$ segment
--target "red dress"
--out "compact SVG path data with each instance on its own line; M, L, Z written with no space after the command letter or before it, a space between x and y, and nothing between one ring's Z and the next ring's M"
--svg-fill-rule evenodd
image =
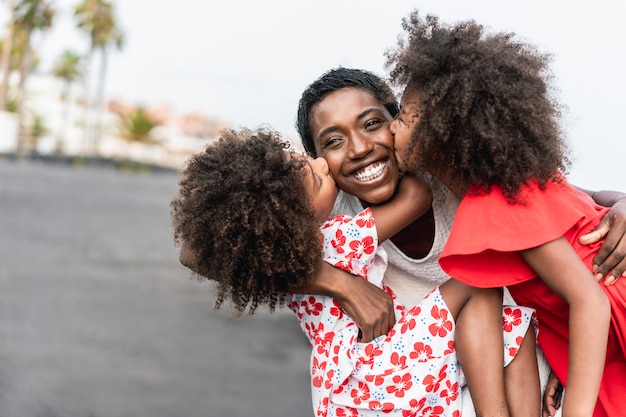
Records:
M567 381L568 348L569 332L568 326L569 312L568 304L550 290L521 257L517 252L545 244L564 235L591 271L592 259L602 244L584 245L578 244L578 238L594 229L608 209L595 204L589 196L564 182L560 183L549 183L543 191L535 182L521 189L519 203L509 204L498 187L493 187L489 195L470 190L460 203L449 239L440 258L440 263L444 271L451 276L469 284L479 287L507 286L516 302L536 310L538 321L538 342L552 368L561 381ZM594 417L612 417L623 415L626 402L626 333L626 283L622 280L615 285L608 287L601 285L611 302L611 317L606 364Z

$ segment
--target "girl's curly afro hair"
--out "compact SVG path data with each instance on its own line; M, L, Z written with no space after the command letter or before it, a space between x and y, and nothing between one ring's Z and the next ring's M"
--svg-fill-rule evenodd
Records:
M514 35L504 33L486 34L482 26L472 21L461 22L453 26L442 26L434 15L422 19L416 10L402 21L406 37L399 38L397 48L386 52L387 63L392 83L408 91L416 91L421 99L418 124L413 131L407 157L408 167L427 170L438 176L447 175L465 186L476 185L487 192L494 183L500 186L509 199L513 199L519 188L530 180L536 180L543 186L548 181L560 178L569 165L559 123L560 111L548 82L550 78L548 71L549 56L539 53L532 47L515 39Z
M248 308L251 315L259 305L266 305L273 311L277 304L282 306L289 290L304 285L310 277L318 271L321 263L320 243L318 238L320 222L316 218L303 182L303 158L287 158L288 144L281 139L280 135L269 128L255 130L225 130L219 139L188 160L179 182L179 191L170 204L175 244L180 245L184 242L193 252L198 270L211 271L205 278L218 281L216 309L228 298L241 314Z

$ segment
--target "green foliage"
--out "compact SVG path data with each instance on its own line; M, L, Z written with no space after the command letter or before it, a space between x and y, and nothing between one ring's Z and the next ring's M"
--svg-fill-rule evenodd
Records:
M121 49L124 43L124 35L119 27L114 14L113 5L110 1L104 0L84 0L74 8L74 15L77 21L77 26L89 36L92 49L103 49L112 44Z
M142 107L137 107L126 114L120 115L119 132L121 137L130 142L152 143L156 143L156 141L152 136L152 130L156 127L160 125L160 121L153 117Z
M62 55L57 58L52 71L54 76L60 78L69 83L73 82L82 75L81 56L70 50L65 50Z
M35 113L32 118L31 123L28 130L29 136L36 141L49 133L49 129L43 117Z

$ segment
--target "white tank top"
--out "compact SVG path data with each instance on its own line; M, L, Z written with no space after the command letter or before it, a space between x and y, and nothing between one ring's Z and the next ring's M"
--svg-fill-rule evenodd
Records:
M433 245L428 255L420 259L411 258L406 255L390 240L383 242L383 246L387 252L389 261L387 271L384 279L386 284L394 291L400 302L407 306L415 305L425 297L429 292L449 279L439 265L438 260L450 232L454 217L459 201L449 189L435 178L430 178L433 195L433 209L435 224L435 236ZM333 210L333 214L342 214L354 215L364 209L358 198L340 191Z

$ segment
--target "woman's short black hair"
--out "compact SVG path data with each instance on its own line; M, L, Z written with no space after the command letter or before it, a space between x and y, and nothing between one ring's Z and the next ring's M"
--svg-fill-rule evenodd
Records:
M399 106L391 88L382 78L371 72L359 69L354 69L339 67L326 72L306 88L299 101L296 124L296 128L300 136L304 149L311 155L316 157L315 143L311 132L311 117L314 106L320 102L329 94L344 88L358 88L369 92L382 104L386 107L392 117L396 117L399 110Z

